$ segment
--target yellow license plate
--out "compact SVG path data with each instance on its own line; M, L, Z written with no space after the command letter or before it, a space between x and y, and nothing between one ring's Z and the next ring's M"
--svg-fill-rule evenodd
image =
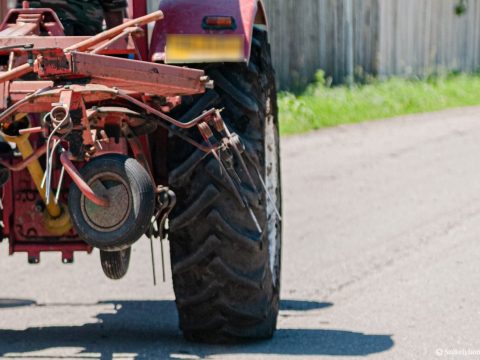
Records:
M173 34L167 35L166 50L166 63L193 63L216 62L235 62L244 60L244 39L243 35L186 35Z

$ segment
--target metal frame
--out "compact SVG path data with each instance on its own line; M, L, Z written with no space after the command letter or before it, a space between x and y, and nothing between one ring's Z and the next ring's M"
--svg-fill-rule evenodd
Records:
M153 174L152 164L148 142L145 136L137 138L128 126L129 108L139 109L145 119L180 136L207 153L218 150L216 144L203 145L179 133L174 128L197 128L202 131L218 122L219 112L213 109L186 123L182 123L164 113L178 104L180 95L192 95L204 92L211 84L204 71L105 56L112 53L131 55L140 53L133 45L132 35L138 32L140 27L150 22L164 19L161 11L126 22L120 26L90 38L67 37L59 36L46 37L30 36L41 28L45 28L44 24L35 22L35 28L9 22L13 15L22 20L27 15L37 15L45 9L32 10L11 10L3 24L5 30L0 32L0 55L8 55L11 69L0 74L0 126L6 131L17 120L29 114L29 127L21 129L17 135L1 133L10 141L16 142L23 159L13 158L0 160L0 164L11 170L11 177L3 189L3 215L5 235L9 238L10 254L20 251L27 252L32 263L38 262L40 251L61 251L64 262L73 261L73 251L91 251L92 247L81 241L72 229L64 204L66 197L62 189L67 189L71 181L75 182L87 198L101 206L107 206L112 199L105 199L97 195L82 179L76 168L89 159L109 151L129 151ZM124 130L130 149L117 146L93 127L98 113L96 106L106 103L114 104L125 108L124 116L108 115L102 121L118 125ZM56 148L68 147L67 135L74 131L81 133L82 144L87 148L82 158L72 155L68 150L56 155ZM25 80L24 75L34 74L41 80ZM56 197L50 194L50 186L57 183ZM75 112L81 116L76 122L68 115ZM48 121L41 121L32 114L43 114ZM26 228L18 225L19 219L28 224ZM42 145L41 137L48 138L47 144ZM3 36L12 33L19 37L13 38ZM63 180L63 171L69 175L69 179ZM46 152L45 167L41 159ZM60 167L52 166L56 160ZM130 40L122 42L122 37Z

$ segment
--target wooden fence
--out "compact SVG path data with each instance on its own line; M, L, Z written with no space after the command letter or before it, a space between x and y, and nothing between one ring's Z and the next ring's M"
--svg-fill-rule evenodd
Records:
M358 77L368 74L387 76L393 75L410 76L424 76L432 73L455 70L464 71L477 70L480 66L480 0L467 0L468 11L464 16L456 16L453 9L458 0L264 0L268 10L271 29L271 40L280 88L300 88L311 80L317 69L322 69L336 82L343 82L353 73Z

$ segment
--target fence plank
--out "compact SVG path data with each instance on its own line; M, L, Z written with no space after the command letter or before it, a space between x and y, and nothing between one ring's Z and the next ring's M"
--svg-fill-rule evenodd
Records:
M402 76L425 76L433 73L457 70L462 71L476 71L480 66L480 0L467 0L468 11L464 16L458 17L453 12L457 0L353 0L353 44L354 64L357 76L363 72L385 76L397 75ZM298 88L313 78L316 69L322 69L337 82L343 81L347 73L348 35L345 13L345 0L265 0L271 25L271 37L275 63L279 79L279 83L282 88Z

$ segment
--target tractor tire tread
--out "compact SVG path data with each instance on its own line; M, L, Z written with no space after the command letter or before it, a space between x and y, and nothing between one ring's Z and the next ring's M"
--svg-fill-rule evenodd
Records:
M213 157L204 158L202 153L192 147L186 152L185 144L172 138L169 144L169 154L174 154L169 158L170 186L177 195L177 204L172 213L169 233L173 281L181 328L186 338L190 340L221 343L253 338L259 339L272 337L275 328L279 305L278 290L273 284L269 263L267 221L265 209L266 198L260 184L249 185L245 175L237 163L236 170L242 180L237 191L246 199L261 227L262 233L258 231L244 204L239 202L232 187L225 180L225 175ZM266 31L255 27L251 64L223 64L206 67L207 75L214 80L219 98L214 105L226 108L222 114L228 127L240 137L251 160L246 164L252 174L256 168L263 169L263 134L267 95L276 91ZM196 107L190 103L184 113L193 107L196 111L189 111L189 116L206 109ZM210 92L207 100L197 99L197 103L214 104Z

